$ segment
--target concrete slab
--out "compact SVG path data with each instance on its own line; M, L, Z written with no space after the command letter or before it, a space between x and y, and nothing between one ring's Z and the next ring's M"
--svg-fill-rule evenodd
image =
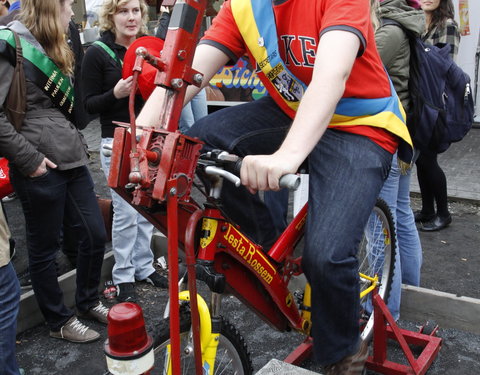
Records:
M320 373L307 370L284 362L276 359L272 359L263 367L255 375L280 375L278 374L287 375L316 375L320 374Z
M39 309L33 290L31 290L21 295L19 315L17 321L17 334L34 327L44 322L44 318ZM76 271L75 269L59 277L59 283L64 295L64 301L66 305L71 308L75 305L76 277ZM105 254L102 269L100 285L100 290L103 290L106 281L111 279L111 273L114 262L113 252L111 251Z
M417 287L402 285L401 319L417 322L424 322L428 320L433 320L443 328L451 328L465 331L480 335L480 300L463 296L457 296L453 294Z

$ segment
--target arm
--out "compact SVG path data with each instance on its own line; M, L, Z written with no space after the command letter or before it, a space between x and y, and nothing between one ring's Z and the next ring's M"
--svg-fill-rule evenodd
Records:
M207 86L210 80L216 72L231 59L223 52L212 45L202 44L197 47L192 65L192 68L204 74L204 79L200 88L193 85L190 85L187 89L185 97L184 104L188 103L201 89ZM160 116L160 111L162 107L159 103L162 103L165 99L165 89L161 87L157 87L147 101L140 114L137 119L137 123L146 126L155 126Z
M396 25L384 25L378 29L375 33L375 39L378 51L380 55L382 61L388 71L391 66L395 61L398 57L399 54L398 47L402 45L405 41L407 37L401 27Z
M17 132L13 126L8 120L0 105L0 155L6 157L9 161L13 162L22 173L27 176L34 177L39 176L46 172L46 165L55 168L56 166L41 153L37 151L33 145L22 135ZM8 93L14 69L7 61L0 56L0 76L5 78L0 81L0 103L4 103L6 97Z
M82 67L82 86L86 110L90 113L94 114L103 112L105 108L111 107L120 98L128 96L129 88L131 85L132 78L130 77L125 80L122 79L114 86L105 91L104 66L109 63L108 58L98 47L90 46L84 57ZM121 86L121 93L119 94L114 91Z
M317 144L328 126L337 104L343 94L346 82L349 76L360 46L360 41L356 35L347 31L333 30L322 35L317 51L312 80L302 99L291 128L285 140L278 151L271 155L263 155L247 156L242 164L241 177L242 183L252 191L259 190L279 190L278 181L281 176L288 173L295 173L300 165Z
M444 43L448 44L451 46L451 50L450 54L451 58L455 61L458 53L459 43L460 45L460 34L457 26L455 22L450 20L447 21L445 39Z

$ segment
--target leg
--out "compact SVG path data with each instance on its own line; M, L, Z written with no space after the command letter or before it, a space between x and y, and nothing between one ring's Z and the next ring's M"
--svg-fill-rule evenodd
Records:
M401 174L400 170L398 166L397 156L396 153L392 159L392 165L387 179L384 184L380 193L380 197L387 203L391 211L394 220L395 230L397 230L397 201L399 190L399 182ZM401 258L399 252L399 247L397 241L395 260L395 267L393 276L392 287L387 305L395 320L398 320L400 315L401 291L402 278L401 269L402 269Z
M203 88L197 95L193 97L191 101L183 108L180 119L179 130L184 133L197 121L204 117L208 115L208 110L206 96L206 92Z
M26 223L26 236L29 261L29 267L33 289L40 309L47 323L52 331L57 331L72 317L73 312L64 305L62 291L57 280L56 255L60 247L60 234L63 222L68 179L68 172L50 168L45 175L35 178L24 177L14 166L11 170L12 183L21 201Z
M76 269L76 261L78 253L78 242L75 234L76 230L67 220L64 220L62 232L62 251L68 259L72 267Z
M278 233L282 233L286 229L287 225L288 204L289 200L289 189L283 189L277 192L273 191L268 191L264 192L264 201L265 205L269 208L272 218L273 222Z
M195 122L192 110L191 103L187 103L183 108L181 114L181 116L179 122L179 130L183 133L185 133L193 124Z
M207 90L203 89L191 100L191 107L195 122L208 115L207 99L206 95L206 91Z
M447 195L447 183L445 174L438 163L438 155L435 155L433 159L431 174L433 193L435 201L437 208L437 215L443 217L449 216L448 204Z
M83 166L67 171L70 176L68 184L65 213L68 220L77 230L76 235L78 239L78 249L76 283L76 303L77 309L81 313L86 311L98 303L99 297L98 293L105 246L106 236L105 227L103 220L94 190L94 185L87 167Z
M154 272L155 272L153 265L153 253L151 249L151 241L153 233L153 225L141 215L137 212L137 235L133 251L133 262L135 269L135 278L138 280L144 280Z
M434 152L429 151L427 152L422 152L417 163L417 169L420 163L422 171L422 179L425 179L429 184L428 204L430 205L429 211L435 201L437 208L436 216L427 218L427 220L422 220L422 225L421 230L428 231L440 230L449 225L451 221L451 216L448 210L447 188L447 184L445 175L438 163L438 155ZM423 198L423 190L422 192L422 204L427 204L427 202ZM425 214L425 205L422 209L422 214Z
M431 176L430 171L434 162L432 159L432 155L428 152L421 152L416 162L417 170L417 174L422 200L422 208L421 213L426 217L435 215L434 195Z
M402 283L416 286L420 286L420 273L422 261L422 249L418 231L415 224L414 217L411 207L410 200L410 185L411 171L409 170L406 175L400 175L396 214L397 218L397 245L401 260L401 265Z
M199 137L205 142L204 150L219 149L227 151L242 157L251 154L270 154L276 151L285 137L292 120L282 112L270 97L264 97L259 100L236 106L223 109L203 118L188 131L187 135ZM270 213L257 194L252 196L244 187L237 188L225 180L222 191L222 196L227 214L253 239L267 248L272 245L277 236ZM253 216L257 220L250 220ZM241 206L236 202L242 202Z
M154 270L152 265L153 261L153 255L150 249L150 241L153 230L153 226L149 223L127 202L111 189L112 200L114 213L113 217L112 234L112 247L114 252L115 264L112 272L112 276L114 284L131 283L135 282L135 276L138 272L143 275L148 272L143 279L150 275ZM140 255L142 267L145 263L150 262L150 268L136 270L134 259L136 250L141 251L143 255ZM102 167L106 175L109 174L111 158L101 154ZM102 146L113 141L111 138L102 138Z
M0 268L0 373L6 375L20 375L16 359L15 349L16 341L17 316L19 311L20 291L20 286L14 269L11 262Z
M319 362L324 365L332 364L355 352L359 346L359 284L357 251L365 226L390 167L392 155L364 137L328 129L309 157L310 180L309 187L309 209L307 221L306 242L302 265L308 280L312 286L312 335L314 339L314 352Z

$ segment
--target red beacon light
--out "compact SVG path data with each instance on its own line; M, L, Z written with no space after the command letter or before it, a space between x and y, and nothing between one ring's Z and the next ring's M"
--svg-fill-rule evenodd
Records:
M153 367L154 363L153 340L146 332L144 319L141 307L134 303L126 302L114 305L110 310L108 314L108 338L105 342L104 347L108 370L114 375L137 375L146 373Z

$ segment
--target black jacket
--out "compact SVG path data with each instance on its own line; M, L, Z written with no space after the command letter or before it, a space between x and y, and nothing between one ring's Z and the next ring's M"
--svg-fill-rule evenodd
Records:
M74 77L74 89L75 103L73 111L74 111L74 123L78 129L82 130L86 127L91 119L85 108L83 97L81 79L81 67L84 55L83 47L81 43L79 32L74 22L70 21L69 25L68 38L69 36L68 42L75 56Z
M115 126L112 121L129 122L128 97L120 99L115 98L113 90L118 81L122 78L122 67L101 48L93 45L86 50L82 66L82 79L84 100L87 111L91 114L100 114L101 132L102 138L108 138L113 137ZM100 40L111 48L122 62L127 48L115 43L115 38L113 32L107 31L102 36ZM139 112L143 104L141 96L137 95L135 105L135 112Z

